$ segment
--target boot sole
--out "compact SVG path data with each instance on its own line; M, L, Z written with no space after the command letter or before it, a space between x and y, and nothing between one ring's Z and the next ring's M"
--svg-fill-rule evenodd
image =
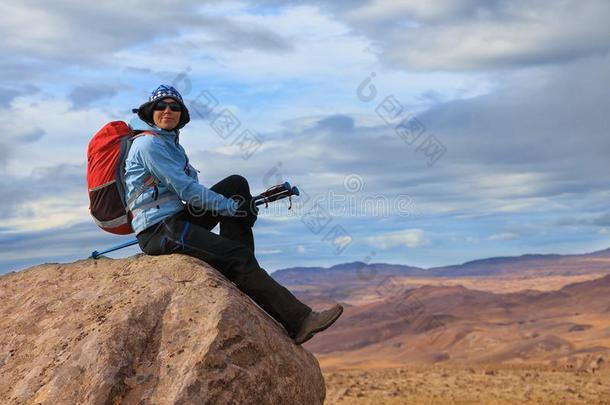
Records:
M299 340L295 339L295 343L298 345L301 345L311 339L315 334L320 332L326 329L332 325L341 315L343 311L343 307L340 307L340 308L336 315L332 317L329 321L322 325L314 329L307 334L303 339L299 341Z

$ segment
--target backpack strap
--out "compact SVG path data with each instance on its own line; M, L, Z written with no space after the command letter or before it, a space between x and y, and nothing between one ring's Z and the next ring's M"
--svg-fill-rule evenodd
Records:
M143 185L139 186L136 190L135 194L130 198L128 200L126 205L126 211L130 211L130 207L133 202L150 188L155 186L159 183L151 176L145 180L145 181Z
M147 130L141 130L143 131L138 131L135 135L130 138L131 141L135 140L135 139L147 134L149 135L156 136L158 137L159 135L153 131Z
M131 210L130 207L133 202L144 193L146 192L148 188L152 187L156 187L159 183L152 175L146 179L143 185L138 187L135 193L132 197L127 200L125 210L127 212ZM130 145L136 139L142 136L146 135L159 136L153 131L145 130L140 132L133 136L129 139Z

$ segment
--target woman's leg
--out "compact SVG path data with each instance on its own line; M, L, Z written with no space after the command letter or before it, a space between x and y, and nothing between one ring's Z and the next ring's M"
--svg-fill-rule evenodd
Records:
M187 205L187 211L189 214L189 221L205 228L211 231L220 221L220 236L242 243L248 247L254 252L254 241L252 229L243 219L243 217L232 217L220 216L214 213L200 209ZM211 187L211 190L228 198L239 196L243 198L247 197L251 197L249 185L247 181L243 176L237 175L231 175L220 181Z
M200 258L212 266L236 284L238 288L251 298L270 315L285 327L291 337L295 336L304 319L311 313L311 308L301 302L288 290L275 281L265 270L260 268L252 250L242 243L220 236L197 224L189 222L189 214L183 211L138 234L138 240L143 251L148 254L155 255L181 253Z

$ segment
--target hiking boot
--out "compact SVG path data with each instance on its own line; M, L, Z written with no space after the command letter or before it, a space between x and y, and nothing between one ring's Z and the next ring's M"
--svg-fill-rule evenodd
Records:
M300 345L312 338L317 333L326 329L336 321L343 312L343 307L339 304L335 304L333 307L321 312L312 311L305 319L301 325L294 338L294 342L298 345Z

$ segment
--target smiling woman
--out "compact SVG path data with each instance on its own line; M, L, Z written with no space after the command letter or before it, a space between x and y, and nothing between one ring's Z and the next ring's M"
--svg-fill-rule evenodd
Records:
M184 127L190 120L190 116L188 111L179 92L171 86L165 85L160 85L152 94L148 102L141 105L137 110L139 118L147 124L166 131L176 131Z
M314 311L273 279L257 262L252 229L257 219L258 210L251 195L248 181L240 175L231 175L209 188L199 184L197 172L190 164L186 153L179 141L179 130L190 121L188 111L179 92L171 86L161 85L152 94L147 102L141 105L137 111L140 120L132 120L130 125L135 135L125 161L125 204L133 215L132 226L142 251L150 255L162 255L180 253L196 257L205 261L236 284L238 288L252 298L257 304L282 325L296 344L302 344L335 322L342 312L342 307L338 304L323 312ZM220 223L220 235L211 231Z

